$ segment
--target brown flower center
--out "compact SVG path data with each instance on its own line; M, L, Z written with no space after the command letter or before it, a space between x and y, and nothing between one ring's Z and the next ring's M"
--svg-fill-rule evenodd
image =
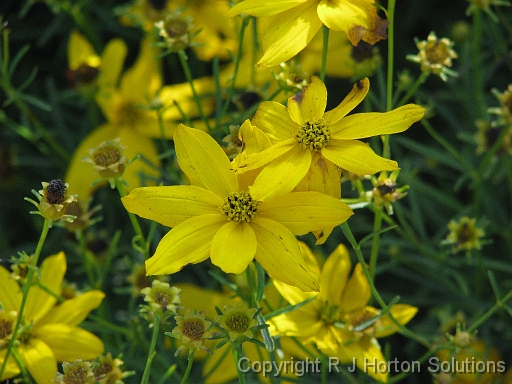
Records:
M440 40L436 40L435 42L428 42L425 47L425 51L426 57L429 62L433 64L445 64L446 60L451 58L450 52L450 48L446 44Z
M248 325L249 327L250 320L246 314L244 313L236 313L232 315L226 320L226 325L229 330L230 331L242 334L248 330Z
M198 319L186 319L183 323L183 331L182 329L183 335L184 335L193 340L200 340L202 337L205 331L204 324L204 322Z
M93 155L93 159L96 165L107 167L119 161L121 157L121 155L118 148L112 146L108 146L103 148L97 152Z
M318 151L327 144L330 139L330 132L329 128L326 123L324 119L315 119L315 120L306 122L301 126L295 134L295 136L297 143L301 144L304 149L309 149L313 151Z

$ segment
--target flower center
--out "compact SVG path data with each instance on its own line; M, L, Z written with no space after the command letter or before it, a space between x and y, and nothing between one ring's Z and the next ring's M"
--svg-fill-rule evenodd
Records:
M309 149L313 151L318 151L327 144L330 138L330 131L324 119L315 119L315 120L304 123L295 134L295 136L297 143L301 144L304 149Z
M106 375L111 372L113 367L112 366L111 364L107 362L102 362L94 372L95 376L97 377L102 375Z
M254 201L248 192L234 192L229 195L226 199L224 203L221 208L222 212L227 216L228 221L235 221L240 222L242 221L249 222L255 217L257 210L258 201Z
M64 202L65 198L66 185L59 179L53 180L48 183L47 189L47 193L46 195L48 203L52 204L61 204Z
M2 341L12 334L13 328L13 319L10 318L6 316L2 316L1 318L0 316L0 350L2 346Z
M324 323L328 324L332 324L340 320L341 312L339 306L334 304L329 304L327 301L320 309L320 318Z
M232 315L226 320L226 325L229 330L229 331L242 334L243 333L247 331L249 326L250 320L246 314L244 313L236 313Z
M96 165L107 167L119 161L121 157L121 155L117 147L110 146L106 146L97 152L93 155L93 159Z
M391 185L385 184L381 184L377 186L377 188L381 196L385 196L389 194L393 194L396 190L396 184Z
M89 372L85 367L79 366L73 366L65 375L65 383L68 384L84 384L89 382L88 378L89 374Z
M451 58L450 51L449 47L446 44L439 40L434 41L436 42L430 42L426 45L425 50L427 60L431 63L436 64L444 64L446 60Z
M197 319L186 319L188 320L184 320L183 325L182 331L185 336L193 340L200 340L202 337L205 331L204 324L201 320Z
M136 124L141 118L141 109L137 107L137 106L134 102L126 100L122 100L117 103L114 107L114 121L119 124L124 124L132 126Z
M174 19L170 20L164 24L165 31L166 31L169 37L173 38L177 38L186 34L187 34L189 28L187 23L183 20L177 19Z

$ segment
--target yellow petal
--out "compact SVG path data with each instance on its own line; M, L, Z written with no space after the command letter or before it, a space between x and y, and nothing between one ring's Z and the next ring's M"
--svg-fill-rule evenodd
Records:
M324 117L325 120L329 121L330 125L334 124L344 117L358 105L360 104L367 94L369 90L370 84L368 78L364 78L366 79L359 80L353 87L351 91L337 107L330 111L325 112Z
M271 163L266 166L260 173L256 179L253 185L248 188L253 199L260 201L267 201L276 196L287 194L293 190L296 186L304 177L310 168L311 160L311 151L302 149L299 145L295 146Z
M290 59L302 50L310 42L322 25L322 23L317 14L317 3L309 1L297 6L282 14L276 15L263 36L263 45L265 49L265 53L257 64L259 66L270 67Z
M296 287L289 285L277 280L273 280L273 284L286 301L291 305L295 305L309 299L314 296L319 294L315 292L305 292L301 290ZM312 314L316 312L315 306L306 305L299 309Z
M41 340L32 337L27 343L22 343L20 346L18 351L25 366L37 384L41 384L52 383L53 378L56 376L57 368L57 361L50 347Z
M36 329L45 324L58 323L63 323L71 325L77 325L84 321L89 312L97 308L105 296L103 292L96 290L87 292L76 297L65 301L59 305L55 307L35 325Z
M251 155L246 156L241 159L237 162L232 165L237 165L236 172L244 172L256 169L262 167L278 157L295 148L297 143L291 139L276 144L269 148L259 153Z
M103 352L104 348L103 343L97 336L81 328L67 324L48 324L40 327L34 332L34 336L42 341L51 348L57 361L72 361L76 359L89 360L93 359Z
M320 256L315 256L308 246L303 242L299 240L299 244L301 251L301 252L308 267L313 273L315 275L320 276L321 272L320 265L319 267L319 262ZM323 263L323 259L322 257L322 261Z
M75 70L82 64L86 64L92 67L97 68L100 64L100 59L94 50L92 46L87 40L84 36L75 30L71 32L70 38L68 44L68 61L70 70Z
M346 346L342 345L340 349L342 349L345 356L347 355L352 357L351 363L354 362L359 369L380 382L386 383L388 379L388 365L382 353L378 344L375 339L361 338L356 342L350 343ZM376 343L371 343L373 339Z
M67 266L65 254L61 251L60 253L46 258L43 262L40 269L41 277L41 283L51 291L57 294L61 293L61 286ZM32 321L36 322L51 310L57 302L57 298L38 286L35 286L30 288L23 317L27 322Z
M180 294L181 304L184 308L199 311L204 311L207 319L212 320L219 315L215 311L215 306L221 308L225 305L234 306L240 299L231 297L231 294L209 289L205 289L194 284L182 283L172 284L181 290Z
M392 134L402 132L409 128L411 124L419 120L423 117L425 108L412 104L408 104L389 112L383 113L363 113L351 115L346 117L337 123L331 126L332 139L345 140L363 138L385 134Z
M293 235L287 228L280 224L271 220L261 217L257 217L250 222L253 229L257 236L258 246L255 258L262 266L267 271L270 276L287 284L295 286L304 291L318 291L319 287L317 279L308 270L299 248L297 241Z
M219 214L216 215L201 215L185 221L175 227L164 236L160 242L155 253L150 259L146 260L146 275L154 275L171 274L180 270L188 264L196 264L209 258L211 243L215 234L226 222L226 216Z
M218 143L208 134L199 130L187 127L181 124L177 128L174 138L177 157L181 169L187 176L193 185L200 186L210 190L221 198L225 198L232 192L237 191L238 187L237 179L235 174L231 169L230 161Z
M103 92L108 88L113 88L117 87L118 81L124 65L124 61L127 53L127 49L126 45L122 39L113 39L108 42L101 56L101 63L99 67L100 72L97 82L98 82L99 92Z
M233 7L228 11L228 17L233 17L241 13L246 13L257 17L274 15L281 12L286 11L290 9L307 1L308 0L274 0L265 2L260 0L246 0L241 2Z
M256 236L249 223L230 221L220 228L214 237L211 246L211 253L210 257L213 264L219 267L226 273L234 273L238 274L244 272L247 267L254 257L257 247Z
M395 304L390 310L390 312L393 316L400 324L405 325L417 314L418 308L405 304ZM385 337L396 332L398 329L394 322L390 318L389 316L385 315L380 320L380 324L378 329L376 329L374 336L377 338Z
M318 313L305 312L302 309L311 305L311 302L302 307L289 313L280 315L271 319L271 325L269 330L272 335L282 334L288 336L294 336L304 338L317 336L323 325L322 321L319 321L318 317Z
M343 31L348 32L351 27L355 25L360 25L368 27L366 10L360 5L372 6L374 0L360 0L356 2L352 0L322 0L318 5L318 16L328 28L337 31Z
M258 209L258 217L264 217L278 222L285 226L295 235L303 235L311 231L336 226L347 220L353 213L351 209L344 203L339 200L327 195L316 192L294 192L285 195L273 198L261 203Z
M159 186L157 187L148 187L138 188L134 190L127 196L122 198L122 202L125 208L129 211L147 219L153 220L170 227L174 227L184 221L197 216L207 214L219 214L219 207L223 204L223 200L212 192L206 189L194 186Z
M375 154L373 150L365 143L355 140L351 140L343 141L331 139L327 146L323 147L321 152L324 157L340 167L350 172L362 175L373 174L379 171L386 170L392 171L398 169L398 165L395 161L383 158Z
M364 308L370 299L371 295L370 287L360 264L356 264L352 275L346 284L346 285L341 298L340 308L345 312L349 312L358 309Z
M299 129L299 125L292 120L286 107L280 103L269 101L261 103L251 121L252 124L260 129L267 134L273 144L294 138L295 132Z
M0 266L0 288L1 296L0 300L2 303L4 311L8 312L13 311L18 312L21 304L22 295L21 293L20 286L15 280L10 277L10 272L2 266Z
M340 244L328 257L323 266L320 278L321 294L322 299L340 305L342 302L343 293L351 267L351 262L349 256L348 251L344 245Z
M97 147L100 143L117 138L121 138L121 144L127 147L123 153L127 159L131 159L139 154L152 163L157 165L160 163L158 159L158 154L155 146L151 139L145 137L129 129L122 129L112 124L104 124L93 131L83 140L77 148L69 165L64 181L69 183L68 193L73 194L78 194L80 200L86 201L95 189L106 183L106 181L98 184L92 187L92 183L99 179L99 175L94 173L93 167L90 163L82 162L82 159L89 156L89 149ZM126 189L129 191L134 188L144 185L140 175L151 177L158 177L158 172L143 161L137 160L131 164L126 170L123 177L129 185ZM151 184L149 179L144 178L145 184Z
M3 381L19 375L20 371L20 370L17 364L13 358L11 353L9 360L5 367L5 369L0 379L1 380ZM3 364L7 350L7 348L3 348L0 352L0 366Z
M290 117L296 124L301 125L306 122L310 122L323 117L327 102L327 90L323 82L317 76L312 76L310 84L298 93L288 99L288 110Z

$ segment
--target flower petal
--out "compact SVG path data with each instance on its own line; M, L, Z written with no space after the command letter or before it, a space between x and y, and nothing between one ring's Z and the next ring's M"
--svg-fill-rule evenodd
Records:
M16 376L20 374L20 370L17 364L13 358L11 353L8 362L5 367L5 369L0 379L3 383L3 381L11 378ZM3 348L0 352L0 366L3 364L7 350L7 348Z
M147 275L154 275L171 274L180 270L189 263L196 264L209 258L211 243L215 234L226 222L226 216L219 214L215 215L201 215L185 221L175 227L164 236L160 242L154 255L145 262Z
M409 128L414 122L418 121L423 117L425 108L412 104L408 104L394 110L384 113L363 113L351 115L344 118L337 124L331 127L332 138L340 140L345 140L363 138L385 134L392 134L402 132Z
M354 269L352 275L346 284L341 297L340 308L345 312L349 312L358 309L364 308L370 299L371 297L371 292L370 287L360 264L357 264Z
M177 129L174 138L177 157L181 169L187 176L193 185L200 186L210 190L221 198L225 198L232 192L236 191L238 187L237 179L235 174L231 169L230 161L218 143L208 134L197 129L190 128L180 124Z
M265 201L277 196L287 194L293 190L296 186L304 177L310 168L311 162L311 151L302 149L298 144L277 159L266 166L257 177L253 185L248 188L253 199L260 201Z
M355 83L351 91L337 107L332 110L325 112L324 119L329 122L331 130L331 134L334 134L336 131L336 127L332 127L333 123L334 124L344 117L358 105L359 105L366 96L369 90L370 84L368 78L365 78Z
M273 284L286 301L291 305L295 305L309 299L314 296L319 294L315 292L305 292L301 290L294 286L289 285L277 280L273 280ZM316 312L315 305L306 305L300 308L301 311L305 311L312 314Z
M9 271L2 266L0 266L0 291L1 293L0 302L2 302L3 309L7 312L14 311L18 312L20 308L21 304L22 296L19 284L15 280L11 278Z
M35 327L38 328L43 325L54 323L63 323L71 325L77 325L84 321L89 312L97 308L105 296L103 292L96 290L87 292L76 297L65 301L51 310L46 316L36 323Z
M212 192L206 189L194 186L159 186L157 187L147 187L134 189L128 196L122 198L122 202L125 208L129 211L147 219L153 220L170 227L174 227L184 221L194 217L206 214L219 214L219 208L224 201Z
M274 145L271 147L259 153L251 155L246 156L239 161L234 164L237 168L234 170L237 172L243 172L253 170L261 167L267 164L273 160L291 150L298 144L291 139L290 140L284 141Z
M287 106L289 114L292 120L299 125L322 118L327 104L327 90L323 82L317 76L312 76L310 84L304 88L298 93L288 99L288 104Z
M304 291L318 291L319 287L317 278L310 273L303 258L297 241L291 232L284 226L274 221L261 217L257 217L250 222L257 238L258 246L255 258L260 263L270 276L287 284L295 286Z
M233 17L241 13L246 13L257 17L274 15L290 9L307 1L308 0L274 0L265 2L260 0L246 0L231 8L228 12L228 17Z
M294 138L295 132L299 129L299 125L292 120L286 107L280 103L269 101L261 103L251 121L252 125L256 126L268 135L272 143L275 144L278 142L288 140Z
M181 301L180 305L188 309L204 311L207 319L212 320L219 315L215 311L215 306L221 308L225 305L233 306L241 299L237 298L232 298L230 294L200 287L194 284L184 283L177 283L173 285L181 290L180 295Z
M127 47L123 40L117 38L109 41L104 50L101 57L101 62L99 68L100 71L98 79L98 86L102 93L107 88L115 88L117 84L124 65L124 61L127 53Z
M37 384L51 383L57 372L57 361L51 348L44 342L36 338L32 338L26 343L22 343L19 347L18 351L25 366Z
M322 299L326 300L335 304L340 305L342 301L343 293L346 286L347 280L351 267L351 263L347 248L341 243L329 256L326 260L322 268L320 279L321 295Z
M254 257L257 247L257 243L256 236L249 223L230 221L220 228L214 237L211 246L211 253L210 257L213 264L219 267L226 273L234 273L238 274L244 272L247 267Z
M367 13L365 9L373 4L373 0L361 0L357 1L349 0L323 0L318 4L317 13L318 11L318 16L328 28L337 31L343 31L348 32L352 26L357 25L368 27L367 18Z
M57 302L57 299L47 291L38 286L34 286L30 288L23 316L24 320L37 322L54 307ZM51 291L60 294L62 289L61 285L67 266L64 251L48 257L43 261L40 271L41 271L41 278L40 282Z
M280 334L288 336L295 336L304 338L317 336L323 326L322 321L318 321L318 312L303 311L302 309L311 305L310 303L302 307L289 313L283 314L275 317L270 320L270 326L269 330L272 335Z
M295 235L303 235L311 231L337 226L347 220L354 212L344 203L340 200L324 194L310 191L311 192L295 192L280 196L261 203L258 208L258 217L262 217L270 219L280 223L286 227Z
M317 6L316 2L308 1L303 4L297 6L286 12L276 15L263 36L263 45L265 49L265 53L256 66L270 67L290 59L306 47L321 27L322 23L317 14Z
M72 361L76 359L88 360L93 359L103 352L104 348L103 342L95 335L81 328L67 324L47 324L38 328L34 332L34 337L44 342L53 352L57 361Z
M76 70L81 64L86 64L92 67L97 67L100 63L100 59L94 50L94 49L84 36L75 30L73 30L70 35L68 46L68 65L71 70Z
M324 157L345 170L361 175L373 174L379 171L386 170L390 171L398 169L398 164L394 161L379 156L365 143L355 140L348 140L344 141L331 139L327 146L323 147L321 152Z
M405 325L417 314L418 308L405 304L395 304L390 310L390 312L393 316L400 324ZM377 338L385 337L394 333L398 330L396 325L387 314L380 319L380 323L379 327L375 331L374 336Z

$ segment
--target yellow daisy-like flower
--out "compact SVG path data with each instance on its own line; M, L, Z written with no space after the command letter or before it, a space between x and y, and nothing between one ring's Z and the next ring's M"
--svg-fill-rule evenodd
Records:
M307 342L314 342L321 351L329 356L338 357L341 363L350 363L355 357L358 368L363 369L365 361L377 361L376 367L386 362L376 338L385 337L397 331L397 327L387 315L379 317L380 311L367 305L371 295L370 288L360 264L356 265L351 277L348 277L351 267L348 251L343 245L339 245L327 259L319 272L321 290L312 301L293 311L271 318L270 334L281 334L303 338ZM305 293L275 280L274 284L283 297L293 306L313 297L316 293ZM405 324L417 313L417 308L403 304L397 304L391 308L390 312L401 324ZM380 381L387 382L387 372L375 371L367 368L363 370ZM307 247L303 247L304 255L311 263L316 264L316 259ZM373 318L377 319L362 329L362 324Z
M92 370L92 363L78 359L71 363L69 362L63 362L63 369L64 375L58 372L56 377L51 381L58 384L94 384L95 380L94 374Z
M255 308L248 308L246 304L242 302L238 302L233 306L224 306L224 313L221 315L216 317L215 321L228 335L231 342L242 342L247 339L251 339L255 336L253 328L257 326L258 322L254 317L257 311Z
M327 91L323 82L317 77L312 77L312 82L299 93L289 98L287 107L275 102L262 102L251 123L268 135L273 146L260 153L247 157L244 161L237 163L237 170L243 172L266 165L257 178L254 185L249 189L253 198L264 201L274 195L290 192L300 183L300 190L317 190L339 198L341 193L338 167L357 174L373 174L382 170L398 170L397 162L377 156L370 147L357 139L378 135L402 132L424 115L424 108L413 104L409 104L385 113L363 113L345 116L363 100L369 89L369 82L367 78L356 83L347 97L333 110L325 112L327 101Z
M208 348L204 345L204 341L211 338L213 334L209 330L213 322L205 320L205 313L187 310L184 316L174 316L177 326L172 331L172 333L180 337L182 344L176 352L177 356L183 349L196 350L200 350L200 349L208 351Z
M103 342L91 333L77 326L85 319L89 312L99 306L104 296L101 291L91 291L57 305L57 298L38 286L31 286L29 292L21 324L24 328L18 332L18 339L19 343L16 347L23 363L37 384L46 384L51 382L57 371L57 362L93 359L103 352ZM66 269L66 257L62 252L45 259L41 267L41 284L51 291L59 294ZM18 312L21 304L22 296L18 282L9 278L10 272L0 266L0 301L6 313ZM20 372L11 356L8 361L8 368L0 380L4 380L15 376ZM0 367L4 361L7 349L0 349ZM15 324L15 320L11 319L11 334ZM4 321L10 317L3 316ZM7 329L4 323L3 330Z
M242 273L254 257L271 276L307 291L318 289L316 278L308 272L294 235L302 235L321 228L339 225L352 215L351 209L338 199L315 192L300 192L276 197L264 202L258 201L244 188L240 188L239 182L224 151L211 136L201 131L180 125L174 137L176 152L180 167L193 185L187 186L170 186L137 188L121 200L128 211L173 228L159 243L155 255L146 261L147 275L176 273L189 263L199 263L210 257L213 264L219 266L225 273Z
M453 248L452 251L454 254L462 250L469 251L474 249L476 250L480 250L482 245L480 239L485 236L485 232L481 228L477 227L475 218L471 218L464 216L457 221L452 220L448 225L450 232L447 237L443 242L445 244L453 244Z
M387 23L377 17L374 0L339 0L335 1L317 0L246 0L234 6L228 13L228 17L232 17L241 13L246 13L257 17L274 16L263 37L263 45L266 49L264 55L257 65L262 66L272 66L288 60L304 49L323 25L335 31L344 31L353 45L357 45L361 39L372 44L384 38Z

